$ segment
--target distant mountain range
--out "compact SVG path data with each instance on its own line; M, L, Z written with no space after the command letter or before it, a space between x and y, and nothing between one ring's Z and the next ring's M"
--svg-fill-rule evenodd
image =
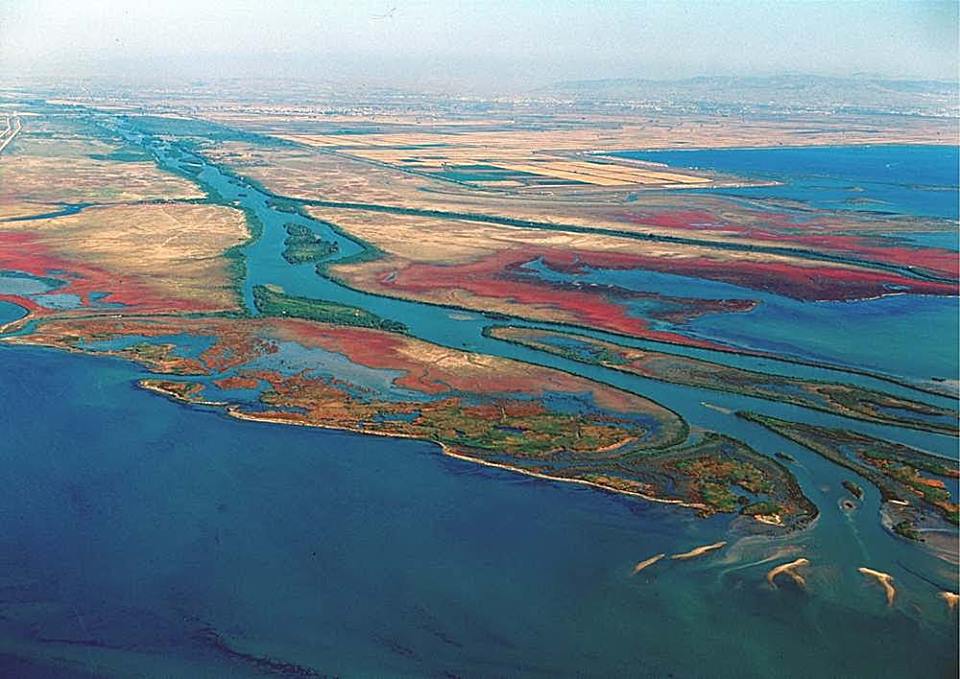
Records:
M841 78L805 75L781 75L765 77L744 77L708 76L670 81L634 78L564 81L544 89L541 93L577 101L604 101L680 109L698 108L734 112L745 110L863 112L947 116L960 116L960 94L957 81L894 80L866 75Z

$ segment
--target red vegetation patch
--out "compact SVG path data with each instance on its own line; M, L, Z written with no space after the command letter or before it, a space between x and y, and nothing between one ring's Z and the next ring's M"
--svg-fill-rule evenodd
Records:
M403 375L396 380L397 385L425 393L435 394L452 391L451 383L437 376L441 371L436 367L419 362L402 352L408 341L397 335L375 330L325 325L299 320L276 320L279 334L308 347L318 347L344 355L352 362L374 369L403 371Z
M526 364L514 364L512 369L500 369L500 364L474 362L472 354L422 344L418 341L376 330L338 327L291 319L272 319L280 335L309 347L319 347L342 354L353 362L374 369L403 371L395 382L399 386L423 393L438 394L459 391L483 394L522 393L536 395L548 390L565 391L572 393L590 391L596 385L563 373ZM615 401L614 393L611 389L607 401ZM631 402L630 407L636 408L636 402Z
M678 210L649 214L621 213L614 215L615 219L662 228L692 230L742 230L731 224L724 222L722 217L718 215L705 210Z
M373 368L373 364L366 361L376 361L386 357L395 355L405 342L404 338L398 335L370 329L336 326L295 319L283 319L278 318L269 320L275 326L279 334L285 338L299 343L306 347L317 347L347 355L354 361Z
M56 278L67 283L55 292L77 295L86 307L91 305L91 293L106 293L100 301L122 305L139 312L155 311L159 312L202 311L209 309L190 300L174 299L157 292L148 285L131 277L65 258L54 253L38 238L32 234L20 232L0 232L0 270L17 271L40 277ZM11 299L39 315L51 312L23 298L17 297Z
M836 236L824 235L806 235L792 239L793 242L822 251L847 254L870 261L907 266L917 269L956 278L960 277L960 259L956 252L940 248L912 247L885 245L883 239L841 235ZM762 234L764 239L781 240L778 236L771 234Z
M261 380L250 376L232 376L216 380L214 383L218 388L226 390L243 389L256 389L260 386Z
M575 272L586 266L613 269L640 269L719 281L752 289L765 291L806 301L840 301L873 298L896 292L948 296L957 294L958 290L955 284L919 280L892 273L880 272L860 267L811 263L800 265L741 258L693 256L659 257L616 253L582 252L543 255L545 263L555 270Z
M8 302L24 308L29 312L34 315L43 310L43 307L42 307L28 298L10 294L0 294L0 301Z
M893 293L906 293L949 296L958 294L957 286L953 284L918 280L895 274L854 267L823 265L796 266L777 262L737 259L716 259L700 256L671 258L655 257L631 257L630 267L718 281L807 301L841 301L874 298ZM623 262L606 260L598 265L609 268L625 268Z
M946 249L898 245L893 239L874 236L849 235L842 233L845 225L841 218L822 220L797 220L787 214L747 211L744 222L734 222L722 215L705 211L681 210L650 214L618 213L611 216L616 219L661 228L684 230L705 230L731 233L743 236L745 240L763 241L786 247L796 247L838 254L863 261L900 265L956 278L960 277L960 259L955 252Z
M570 266L595 265L594 253L543 249L526 249L522 251L503 250L475 262L450 266L416 263L380 280L382 287L393 287L414 293L433 293L439 289L457 289L466 291L479 297L502 299L529 306L551 308L569 315L578 323L619 333L676 343L708 347L714 345L671 332L652 330L646 320L629 315L624 307L607 299L600 292L563 290L546 282L517 280L510 270L541 256L551 268L559 269Z
M709 279L804 300L847 300L873 298L898 292L938 295L956 295L958 286L945 283L918 280L895 274L858 267L811 263L800 265L764 261L758 258L710 257L699 256L673 257L648 256L610 252L576 251L530 247L521 251L501 251L474 262L449 266L417 263L383 276L378 283L384 288L391 287L436 299L440 290L462 290L480 297L502 299L533 307L552 308L586 326L634 336L688 345L711 347L716 345L671 332L652 329L646 320L631 316L623 306L605 296L602 288L573 290L546 282L518 278L512 270L538 257L551 269L574 273L586 267L646 270ZM744 310L740 305L733 305L729 311Z

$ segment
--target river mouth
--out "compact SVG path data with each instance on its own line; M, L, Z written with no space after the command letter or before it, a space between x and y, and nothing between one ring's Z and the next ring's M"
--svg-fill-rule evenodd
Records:
M348 304L406 324L414 336L434 343L552 366L647 396L682 414L694 427L730 432L759 450L787 452L800 485L822 510L814 527L779 540L742 537L724 516L705 519L644 501L524 476L444 456L432 444L233 420L214 409L173 404L133 386L154 375L114 359L0 345L0 383L19 387L4 391L6 427L13 435L5 464L18 476L14 490L0 501L0 514L15 518L4 553L29 555L4 572L10 594L0 648L41 667L57 658L138 672L186 676L225 672L255 676L266 670L349 675L544 674L699 676L708 665L713 676L811 676L936 672L951 663L952 628L931 585L910 570L944 583L940 562L879 526L881 497L869 487L858 512L839 506L847 473L781 436L734 416L741 409L827 426L846 426L950 456L956 448L952 437L849 420L782 404L628 376L496 341L486 331L504 319L358 292L282 256L291 221L339 246L332 260L360 255L364 247L329 224L278 208L274 198L182 146L138 132L135 123L119 127L167 168L194 178L221 204L242 207L263 229L241 249L246 270L241 286L249 315L256 317L253 289L272 284L291 294ZM891 612L855 569L875 562L898 564L904 604ZM768 564L801 555L817 564L806 589L764 585ZM726 539L731 552L685 563L669 560L631 577L635 564L657 553L677 554ZM343 362L327 353L324 365L374 387L396 377ZM824 369L739 356L720 356L731 363L774 365L798 375L823 375ZM916 396L916 391L862 375L832 374ZM19 313L0 304L0 322ZM716 357L716 353L674 347L674 351ZM552 324L528 323L530 327L569 330ZM53 425L36 427L38 411Z

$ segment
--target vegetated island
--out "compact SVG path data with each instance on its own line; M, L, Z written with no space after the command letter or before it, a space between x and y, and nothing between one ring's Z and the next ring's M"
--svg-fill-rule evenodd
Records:
M843 480L842 485L846 490L858 500L862 500L864 496L864 492L862 487L856 483L850 480Z
M446 454L473 462L548 479L570 482L690 508L704 516L725 513L743 515L752 531L781 531L805 527L819 512L784 466L733 438L709 432L691 433L682 417L648 399L560 371L497 357L443 347L379 328L383 320L348 307L288 296L265 287L256 288L260 313L271 312L273 317L149 316L113 315L33 319L30 334L7 338L14 341L132 359L168 376L149 377L142 385L176 400L203 405L229 403L228 412L238 418L339 429L437 442ZM343 320L343 325L292 318L299 315ZM336 372L320 369L323 360L336 360ZM305 371L304 352L314 357ZM250 391L241 398L231 388Z
M397 321L382 318L366 310L334 302L284 294L281 290L271 287L259 285L253 288L254 301L257 309L263 314L273 316L280 316L303 319L346 326L371 328L398 333L407 333L406 325Z
M339 252L339 245L333 241L328 241L316 235L308 226L294 222L285 223L285 229L288 235L284 242L285 248L282 255L289 264L317 263Z

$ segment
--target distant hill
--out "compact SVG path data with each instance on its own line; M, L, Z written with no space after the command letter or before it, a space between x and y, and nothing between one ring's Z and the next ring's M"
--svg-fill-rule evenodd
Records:
M579 101L603 101L688 110L692 108L733 113L747 110L885 113L948 116L960 116L960 96L957 82L884 79L867 75L844 78L802 75L782 75L765 77L697 77L681 80L623 79L583 80L559 82L541 91L542 94Z

